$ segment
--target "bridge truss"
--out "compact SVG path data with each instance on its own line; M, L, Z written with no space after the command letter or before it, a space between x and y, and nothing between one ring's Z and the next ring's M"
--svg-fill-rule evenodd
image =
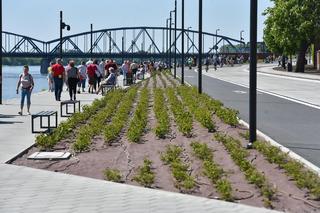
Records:
M177 54L181 54L181 40L182 30L177 28L177 38L174 40L174 29L172 29L172 42L169 46L169 28L161 27L123 27L121 28L115 28L92 31L66 36L62 38L62 45L60 45L60 39L56 39L49 41L43 41L26 36L4 31L2 32L3 44L2 48L4 57L27 57L50 58L59 57L60 46L62 46L63 52L63 57L82 58L106 58L110 57L115 58L167 58L169 50L174 51L175 43L177 44ZM221 35L203 32L203 42L204 56L214 54L217 48L223 44L228 44L233 48L232 52L223 52L223 54L233 54L241 52L237 44L245 44L242 41ZM198 54L198 32L193 30L185 30L185 51L186 56L193 56Z

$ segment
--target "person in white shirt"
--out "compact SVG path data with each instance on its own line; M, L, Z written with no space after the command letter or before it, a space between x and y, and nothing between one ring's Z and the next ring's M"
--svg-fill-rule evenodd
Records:
M78 66L79 73L80 77L78 84L78 93L80 93L80 89L82 86L82 92L85 92L86 81L87 77L87 72L86 74L87 67L85 61L83 61L82 60L81 65Z
M99 64L99 68L98 66L99 70L100 73L102 78L105 78L105 73L104 68L105 70L105 63L103 58Z

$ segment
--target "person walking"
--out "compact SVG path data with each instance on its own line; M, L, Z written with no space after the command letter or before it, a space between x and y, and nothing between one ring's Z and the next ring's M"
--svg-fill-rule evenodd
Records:
M53 92L54 90L54 82L52 70L52 66L54 65L54 62L50 62L50 66L48 68L48 77L47 75L48 83L48 90L49 92Z
M56 60L56 65L55 63L52 67L53 76L54 80L55 92L55 97L56 101L61 101L61 95L63 87L63 85L65 74L65 70L62 64L62 60L59 58L57 59Z
M87 68L86 63L87 62L83 61L82 60L81 65L78 66L79 76L80 76L78 84L78 93L80 93L80 89L82 88L82 92L85 92L86 81L87 77L87 72L86 74Z
M69 60L69 65L66 70L67 76L68 85L69 91L70 100L76 100L77 84L79 81L79 72L77 68L75 67L75 63L72 59L70 62Z
M94 58L93 63L92 63L87 66L87 73L89 80L89 93L93 93L93 89L96 93L96 88L97 80L96 71L98 68L97 63L98 63L96 59L95 60Z
M27 97L27 112L29 116L30 114L31 98L31 94L34 87L34 82L33 78L31 74L29 74L29 69L28 65L24 65L23 69L23 73L19 76L19 79L17 85L16 93L18 94L19 92L19 88L21 85L21 95L20 110L18 113L19 115L23 115L23 110L25 97Z

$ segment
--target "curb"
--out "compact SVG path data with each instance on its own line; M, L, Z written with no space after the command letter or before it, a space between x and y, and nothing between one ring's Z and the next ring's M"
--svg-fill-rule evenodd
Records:
M320 175L320 168L315 165L302 157L284 146L280 144L265 134L259 130L257 130L257 134L272 145L278 148L283 152L287 154L289 154L287 155L295 160L296 160L302 164L307 168L311 170L317 174L319 177ZM243 125L248 128L249 128L249 124L244 121L240 119L239 118L239 123Z

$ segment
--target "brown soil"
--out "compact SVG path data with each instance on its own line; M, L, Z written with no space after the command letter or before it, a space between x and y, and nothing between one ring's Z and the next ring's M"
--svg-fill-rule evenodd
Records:
M152 187L168 191L185 193L210 198L220 198L214 186L207 177L203 176L202 162L194 156L190 144L193 141L198 141L206 144L213 150L214 160L224 171L232 186L235 202L246 204L259 207L263 207L263 198L258 190L253 184L249 184L237 165L233 161L223 145L213 140L213 133L210 133L197 122L194 119L193 126L192 137L188 138L182 135L178 130L171 112L168 108L170 119L171 130L166 139L161 139L157 138L153 131L157 122L153 109L153 95L152 90L153 84L153 80L151 77L148 87L151 91L148 112L148 124L140 143L133 143L129 142L126 136L128 126L124 128L118 140L110 145L105 144L102 135L95 136L92 140L92 144L89 152L79 153L73 153L73 156L68 160L61 161L39 160L27 160L27 156L39 150L37 147L31 149L25 154L13 162L13 164L83 176L98 179L105 179L104 172L107 168L119 170L122 175L122 180L125 184L140 185L132 179L137 174L137 170L139 166L143 165L143 161L146 157L152 161L152 170L156 173L155 181ZM290 212L320 212L320 210L304 203L301 199L306 199L307 193L296 186L286 175L284 171L267 162L261 154L254 150L250 150L250 156L248 157L259 170L264 173L268 181L277 188L277 199L271 203L278 210ZM183 154L182 158L185 163L189 165L191 175L195 178L197 185L193 191L183 192L177 188L169 166L165 165L161 160L161 155L169 144L177 145L183 148ZM244 146L247 142L243 138L239 136L239 132L243 133L247 130L240 126L235 128L225 124L213 114L213 118L216 123L217 131L222 132L226 132L231 136L240 140ZM75 140L76 130L68 139L61 141L55 148L55 150L72 152L71 145ZM157 75L157 87L164 87L158 76ZM163 76L169 87L173 85ZM320 205L320 202L310 201L316 205ZM134 112L135 107L132 108L131 117ZM165 105L169 107L169 103Z

